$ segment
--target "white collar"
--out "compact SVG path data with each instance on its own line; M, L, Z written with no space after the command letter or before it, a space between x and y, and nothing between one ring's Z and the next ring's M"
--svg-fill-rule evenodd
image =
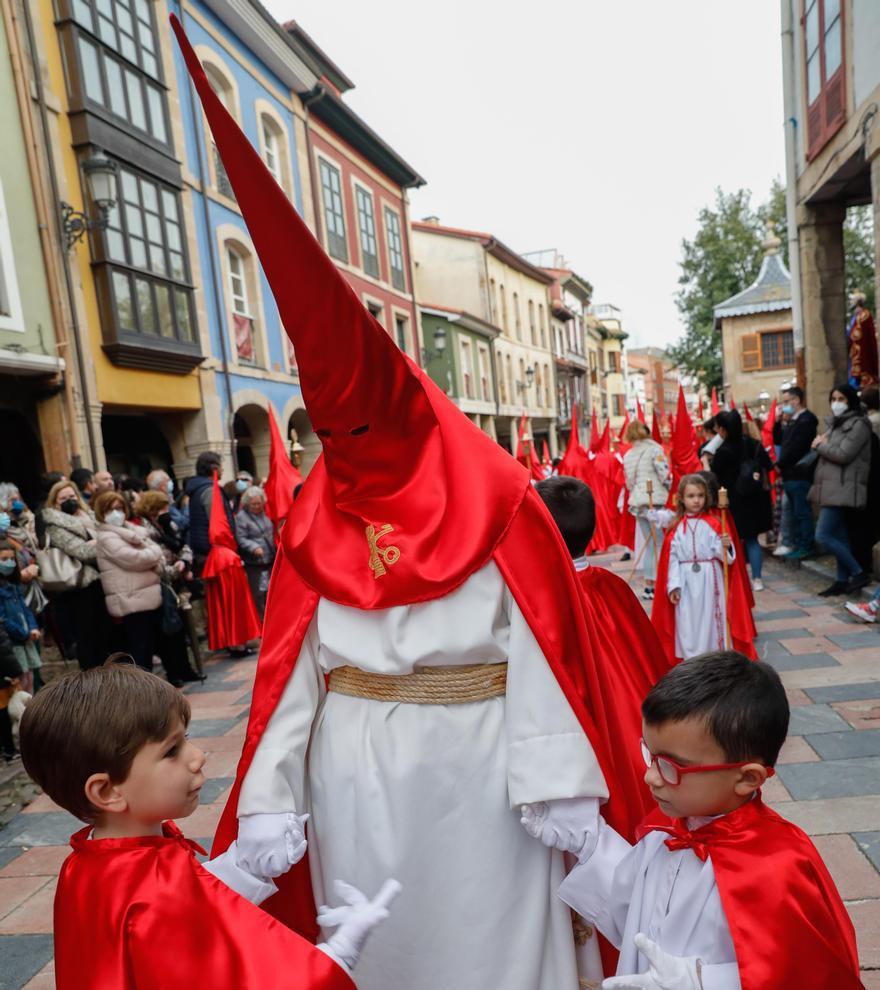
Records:
M572 562L577 573L590 567L590 565L585 554L578 557L573 558Z

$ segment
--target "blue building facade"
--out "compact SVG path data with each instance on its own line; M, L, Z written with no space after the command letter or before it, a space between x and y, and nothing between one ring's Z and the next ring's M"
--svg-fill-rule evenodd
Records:
M194 249L200 329L207 360L201 368L204 403L204 448L222 451L229 471L234 465L264 478L268 470L269 448L268 413L273 411L284 437L295 427L312 436L303 405L294 358L272 295L233 195L181 56L174 45L176 93L172 95L172 117L177 116L182 134L184 184ZM206 70L211 85L247 135L297 210L310 221L309 181L302 105L298 95L314 88L318 78L292 47L285 33L259 5L240 0L168 0L168 10L176 12Z

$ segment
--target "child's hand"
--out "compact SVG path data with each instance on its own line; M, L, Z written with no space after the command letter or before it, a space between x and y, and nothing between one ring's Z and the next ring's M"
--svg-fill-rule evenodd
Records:
M29 638L33 641L37 641L41 639L41 633L39 629L35 629L30 632Z
M371 900L356 888L339 880L335 882L336 893L346 903L339 907L320 906L317 918L318 923L323 927L337 927L337 931L320 948L325 948L335 958L342 961L350 970L355 967L368 936L379 923L388 917L390 904L403 888L396 880L388 879L383 885L379 893Z
M671 603L677 605L681 598L681 589L674 589L670 591L668 596Z
M635 948L648 960L649 968L647 973L613 977L604 980L602 984L603 990L703 990L697 957L679 957L668 954L641 932L634 936Z
M723 546L727 549L729 549L732 543L731 537L729 533L726 532L721 535L721 541Z

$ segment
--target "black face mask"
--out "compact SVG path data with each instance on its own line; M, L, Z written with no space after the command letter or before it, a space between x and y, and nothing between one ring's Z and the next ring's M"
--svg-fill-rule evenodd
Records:
M79 503L77 499L74 498L64 499L60 506L62 512L72 515L77 513L79 507Z
M157 521L162 530L167 534L172 534L174 531L174 526L169 513L165 513L160 515L159 514Z

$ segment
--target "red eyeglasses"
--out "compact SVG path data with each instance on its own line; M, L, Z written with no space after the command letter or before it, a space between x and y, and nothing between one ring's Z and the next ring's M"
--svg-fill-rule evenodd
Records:
M653 755L642 738L640 742L642 756L647 769L656 764L658 772L665 783L671 786L679 786L683 775L694 773L737 769L757 761L751 760L726 764L689 766L685 767L681 766L667 756L657 756ZM774 776L775 770L771 767L766 767L768 777Z

